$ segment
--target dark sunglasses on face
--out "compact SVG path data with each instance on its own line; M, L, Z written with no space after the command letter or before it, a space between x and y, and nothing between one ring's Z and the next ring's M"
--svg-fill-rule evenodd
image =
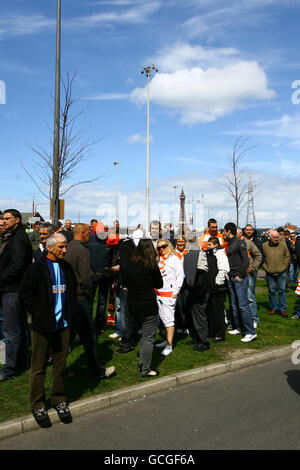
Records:
M168 246L169 245L166 244L158 246L158 250L167 248Z

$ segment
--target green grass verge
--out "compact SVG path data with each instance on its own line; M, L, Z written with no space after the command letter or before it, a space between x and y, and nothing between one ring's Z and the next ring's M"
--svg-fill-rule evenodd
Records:
M295 340L300 340L300 321L291 319L298 305L299 299L294 292L296 285L287 292L287 310L289 318L284 318L279 315L268 316L269 309L267 288L265 280L258 280L257 285L257 298L260 323L257 330L258 338L253 342L244 344L240 342L241 336L233 336L226 333L226 341L216 344L212 343L209 350L202 352L194 351L192 347L187 345L186 341L190 338L183 335L177 336L173 353L167 357L161 356L160 349L154 348L153 360L152 365L154 369L160 369L160 377L187 370L227 360L238 355L285 345L289 345ZM75 344L68 358L67 364L70 369L75 372L75 376L66 380L66 392L70 402L119 389L125 387L144 382L138 369L138 362L137 358L138 346L131 352L125 355L115 355L116 348L112 346L115 340L111 340L108 335L115 330L109 329L99 338L98 347L100 361L107 366L112 365L116 366L116 374L112 378L103 380L94 379L90 377L87 369L83 347ZM29 399L29 370L13 380L0 383L0 422L30 414ZM45 386L47 397L51 389L52 368L48 367Z

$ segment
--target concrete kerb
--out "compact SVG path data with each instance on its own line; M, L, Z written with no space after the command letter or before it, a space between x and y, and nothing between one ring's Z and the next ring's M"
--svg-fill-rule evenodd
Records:
M253 365L258 364L282 357L291 353L291 346L286 346L277 349L260 352L254 354L240 359L235 359L194 369L176 374L129 387L105 394L98 395L87 399L79 400L70 404L70 408L73 418L111 407L136 399L146 397L158 392L174 388L186 384L206 379L215 376L234 371ZM0 424L0 440L34 430L40 429L31 414L27 416L15 419ZM48 414L53 425L60 422L55 410L51 410Z

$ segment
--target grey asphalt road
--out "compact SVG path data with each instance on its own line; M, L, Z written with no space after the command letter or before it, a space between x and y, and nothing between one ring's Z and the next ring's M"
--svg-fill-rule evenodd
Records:
M176 450L180 449L191 450L283 450L300 449L300 366L292 364L290 357L286 357L184 386L74 419L74 423L67 425L58 423L49 429L40 429L15 437L0 441L0 450Z

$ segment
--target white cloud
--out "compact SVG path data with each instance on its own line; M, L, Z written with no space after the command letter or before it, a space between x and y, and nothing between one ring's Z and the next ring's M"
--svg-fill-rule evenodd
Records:
M149 21L150 16L156 13L160 9L161 5L160 1L156 0L152 0L144 3L132 4L133 3L124 2L121 6L130 6L122 11L118 10L114 11L113 10L80 17L64 21L64 27L67 29L82 28L93 28L103 24L141 24ZM116 4L112 4L111 8Z
M82 99L91 100L96 100L94 101L101 100L117 100L128 99L130 95L129 94L121 93L98 93L100 94L92 95L84 98Z
M225 132L226 134L233 135L239 135L243 134L250 135L274 136L280 139L287 139L292 141L293 145L297 147L299 146L300 124L300 114L290 115L286 114L276 119L266 120L259 120L252 122L248 128L243 130ZM279 146L279 143L274 142L271 146Z
M152 0L145 2L134 2L126 1L108 2L111 8L111 10L86 16L70 18L62 17L62 26L65 31L94 28L102 24L141 24L149 21L150 16L156 13L161 7L161 2L158 0ZM5 39L9 36L30 35L38 33L56 27L56 17L49 18L39 14L34 15L12 14L3 14L0 19L0 39ZM113 11L114 6L119 8ZM120 7L124 7L121 12Z
M209 35L210 40L214 37L224 37L225 33L233 34L244 26L257 28L257 27L273 21L278 17L278 12L270 7L282 4L286 7L290 5L297 5L297 0L219 0L215 2L199 0L188 0L192 6L198 8L200 13L196 13L183 23L182 28L189 37L204 36Z
M205 70L199 66L179 69L169 73L157 73L151 81L151 101L161 106L180 114L182 123L187 124L194 124L200 122L208 122L213 121L230 113L236 109L246 107L249 102L254 102L258 100L269 100L275 97L275 92L268 88L268 81L265 73L256 61L240 61L221 67L210 67ZM146 87L133 89L130 99L138 105L143 105L146 101ZM190 60L195 61L194 56ZM216 50L215 55L219 55ZM171 55L175 52L171 51Z
M149 59L149 60L157 65L160 71L167 72L173 72L179 69L189 68L194 66L207 67L217 65L220 67L227 64L239 55L239 51L234 48L205 48L200 45L195 45L193 46L184 41L178 41L172 48L166 47L162 49L156 57Z
M0 39L5 39L9 36L29 35L39 33L42 31L55 27L56 21L55 19L48 18L42 15L34 15L30 16L13 14L15 15L7 15L2 16L0 20Z
M130 136L129 137L127 140L128 145L129 144L133 144L138 143L146 144L147 139L146 136L142 136L142 135L137 133ZM153 142L153 138L150 134L149 139L150 140L148 141Z

